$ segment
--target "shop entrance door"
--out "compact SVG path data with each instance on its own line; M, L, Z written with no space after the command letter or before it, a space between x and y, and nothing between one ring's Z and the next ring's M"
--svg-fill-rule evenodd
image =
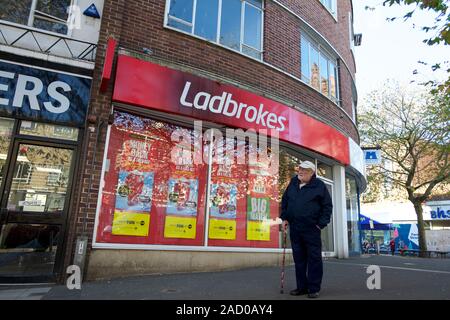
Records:
M33 139L26 139L16 136L12 141L7 154L10 160L6 162L0 159L2 166L1 182L0 219L0 282L43 282L54 281L55 274L60 268L66 218L68 209L75 152L74 146L63 146L58 143L43 141L38 142Z

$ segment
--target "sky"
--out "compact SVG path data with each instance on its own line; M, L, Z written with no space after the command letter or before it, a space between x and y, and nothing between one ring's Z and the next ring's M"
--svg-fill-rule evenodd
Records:
M361 104L368 93L383 86L387 79L395 80L404 86L411 87L410 81L427 79L443 80L445 75L443 72L431 72L431 65L450 60L450 46L438 45L430 46L421 42L431 37L432 33L426 33L419 28L423 26L432 26L436 15L433 11L416 11L412 18L406 21L402 18L392 22L387 21L386 18L401 17L411 10L416 6L382 6L383 0L353 0L354 12L354 33L362 33L362 45L355 48L355 56L357 72L356 77L359 104ZM428 62L430 66L421 66L418 61ZM375 11L365 10L365 6L374 7ZM413 70L419 70L419 75L413 75Z

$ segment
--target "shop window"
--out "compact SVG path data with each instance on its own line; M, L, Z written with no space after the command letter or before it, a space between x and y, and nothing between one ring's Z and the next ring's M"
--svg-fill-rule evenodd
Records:
M205 199L207 180L207 167L202 160L202 145L196 145L203 139L194 130L122 112L115 112L108 145L107 158L109 165L104 176L104 187L102 191L96 242L138 244L185 245L201 246L204 242ZM190 154L192 144L198 152ZM200 156L200 161L194 161Z
M7 205L9 210L26 212L30 211L37 212L56 212L63 211L68 189L68 181L73 158L73 150L27 144L20 144L13 172L13 177ZM57 181L54 180L58 174Z
M71 0L18 0L14 1L0 0L0 6L2 9L0 13L0 19L33 27L62 34L67 34L68 30L69 8L71 4Z
M357 186L355 178L347 175L345 183L346 189L346 198L347 220L348 242L349 253L357 254L361 253L360 239L359 226L359 218L358 199Z
M281 236L278 225L274 223L279 214L278 189L278 165L273 160L276 155L270 153L269 149L258 147L256 141L241 139L225 139L213 145L216 150L225 149L229 151L229 156L217 163L212 163L211 186L211 200L209 226L209 237L208 246L229 246L267 248L279 248Z
M167 21L167 25L177 29L223 45L244 54L258 59L262 59L262 29L263 21L262 0L226 0L168 0L169 7Z
M278 174L278 165L271 160L276 156L266 147L260 147L247 137L223 137L220 131L216 130L210 135L211 130L199 133L191 129L151 119L116 111L114 123L111 128L104 179L104 186L101 196L96 243L108 243L177 245L229 247L264 248L280 248L280 227L274 222L279 215ZM209 163L209 152L211 148L213 162ZM205 204L208 198L210 203L208 211Z
M331 59L329 55L322 50L324 49L319 49L320 46L314 43L305 36L302 35L301 40L301 79L338 104L338 91L337 68L337 63L336 59Z

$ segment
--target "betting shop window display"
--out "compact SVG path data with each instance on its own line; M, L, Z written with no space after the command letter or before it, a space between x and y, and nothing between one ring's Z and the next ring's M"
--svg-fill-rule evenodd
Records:
M101 205L96 242L110 243L141 244L194 245L203 245L205 196L207 169L205 164L192 164L180 165L172 161L172 155L181 136L184 140L198 141L193 130L121 112L114 112L114 123L111 128L107 157L109 165L104 175L105 183L101 197ZM180 160L178 154L173 156Z
M209 144L208 131L202 132L122 112L116 111L110 135L98 223L96 243L202 246L206 245L205 232L208 238L207 245L217 247L279 248L279 226L275 220L279 215L278 178L278 165L266 148L257 148L255 142L238 139L213 139L212 148L212 164L208 165ZM206 207L208 175L211 170L209 219L206 219ZM180 141L188 142L185 150L180 152Z
M257 137L255 133L254 139L223 139L214 140L214 157L212 162L209 222L208 246L268 248L279 248L278 225L275 219L279 216L278 187L278 163L275 155L270 153L270 147L258 148Z

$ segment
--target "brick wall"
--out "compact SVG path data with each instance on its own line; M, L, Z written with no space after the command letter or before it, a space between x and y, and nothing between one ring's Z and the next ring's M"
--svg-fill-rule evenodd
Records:
M144 47L152 49L153 53L152 58L162 59L175 68L180 65L196 70L201 70L219 77L239 84L259 94L266 94L282 102L295 104L309 114L334 127L359 142L357 130L341 109L325 97L310 87L291 77L264 64L202 40L163 27L165 4L165 0L106 0L104 7L90 106L91 126L96 128L95 132L86 131L84 147L88 151L82 155L81 172L76 183L74 197L76 214L71 215L65 266L71 264L76 237L81 233L85 215L87 219L87 235L92 238L105 142L106 138L106 125L97 130L99 121L107 121L111 109L112 83L105 93L99 92L100 80L107 40L112 36L118 41L120 47L141 52ZM300 20L269 0L266 4L264 31L264 61L298 78L300 77ZM282 0L281 2L303 17L329 40L350 66L354 67L350 54L348 39L348 17L344 18L350 8L350 0L339 0L339 17L337 23L318 0ZM341 95L344 108L351 117L351 89L350 74L341 68ZM98 143L95 142L99 132ZM89 189L90 180L92 184Z

